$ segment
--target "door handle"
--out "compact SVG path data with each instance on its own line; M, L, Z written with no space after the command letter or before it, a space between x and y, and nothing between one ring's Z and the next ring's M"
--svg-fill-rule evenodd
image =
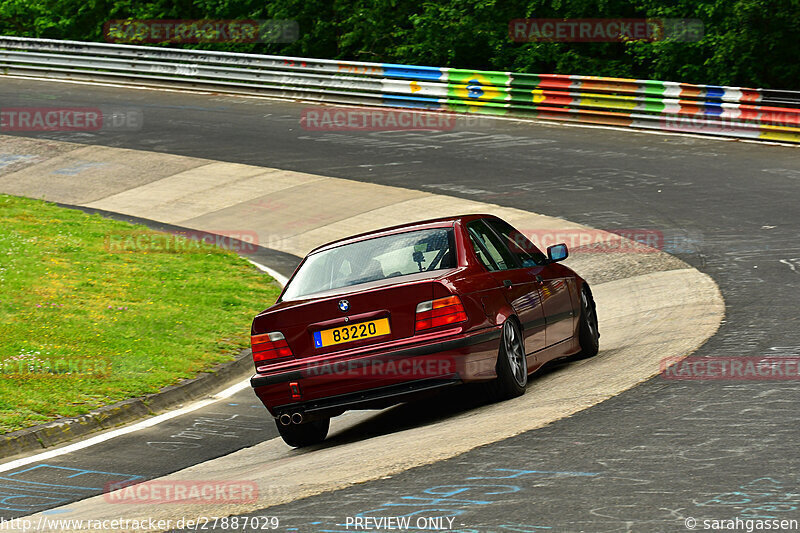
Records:
M508 280L504 280L503 283L504 287L507 288L512 288L513 284L512 281Z

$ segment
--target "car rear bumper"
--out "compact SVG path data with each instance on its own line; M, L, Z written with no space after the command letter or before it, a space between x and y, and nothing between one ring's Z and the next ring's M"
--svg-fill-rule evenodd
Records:
M392 350L386 350L343 358L334 358L307 363L301 360L297 361L298 368L257 374L251 378L251 385L262 402L275 417L288 410L340 412L347 409L375 407L397 403L417 393L458 383L490 379L495 376L495 365L500 342L501 328L493 327L474 332L464 333ZM296 385L294 396L290 384Z

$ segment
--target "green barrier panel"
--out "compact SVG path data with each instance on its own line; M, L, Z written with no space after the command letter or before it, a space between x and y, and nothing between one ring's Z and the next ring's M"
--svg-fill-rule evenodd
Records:
M448 103L453 100L473 101L476 106L485 105L490 102L504 102L510 98L508 94L510 90L509 84L511 80L510 74L506 73L487 71L477 71L457 69L451 69L447 71L448 89Z

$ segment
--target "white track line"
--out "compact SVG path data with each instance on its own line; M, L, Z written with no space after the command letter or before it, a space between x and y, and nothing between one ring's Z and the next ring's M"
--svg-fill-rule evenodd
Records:
M268 267L264 265L248 259L248 261L262 271L268 274L276 280L281 286L285 286L288 281L287 277Z
M223 399L227 398L249 386L249 380L238 383L216 394L210 398L196 402L185 407L156 416L135 424L108 432L76 443L27 457L0 464L0 473L10 470L36 462L46 460L92 446L120 436L151 427L160 423L207 406Z
M93 446L117 437L155 426L160 423L197 410L227 398L250 386L249 378L225 389L207 399L201 400L178 409L152 417L132 425L106 432L91 438L62 447L43 452L35 455L0 464L0 472L6 472L32 463L46 460ZM275 278L281 285L285 285L286 277L263 265L250 261L257 267Z

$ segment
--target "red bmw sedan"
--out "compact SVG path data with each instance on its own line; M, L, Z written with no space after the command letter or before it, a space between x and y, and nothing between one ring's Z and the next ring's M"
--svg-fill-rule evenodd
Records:
M597 354L599 337L595 305L588 284L573 271L560 263L568 254L565 243L548 247L546 256L518 230L492 215L469 215L411 223L363 234L320 246L308 254L291 277L275 305L256 316L252 322L251 343L256 372L250 382L256 394L274 418L285 443L298 448L323 441L327 435L330 419L350 409L383 408L441 388L469 382L483 382L493 399L503 400L524 394L529 375L551 360L568 357L585 358Z

